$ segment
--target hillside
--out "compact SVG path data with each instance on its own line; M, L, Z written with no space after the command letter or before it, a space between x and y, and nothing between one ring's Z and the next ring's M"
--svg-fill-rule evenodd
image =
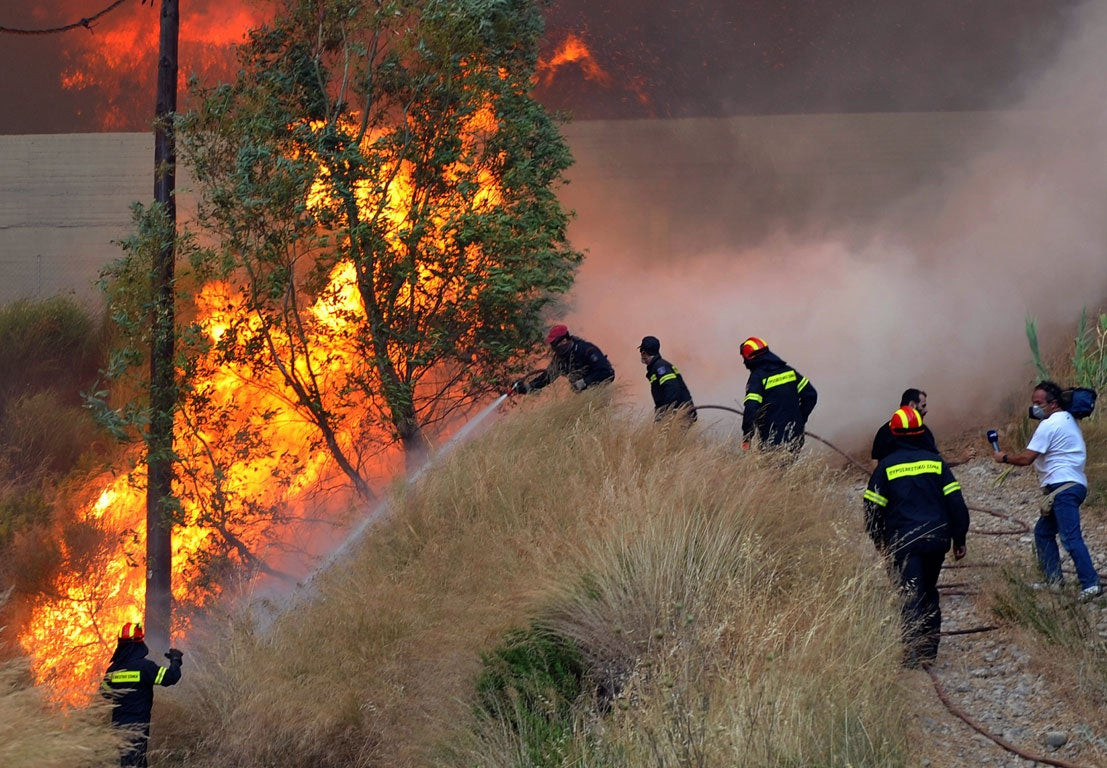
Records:
M510 407L478 438L441 459L411 487L398 487L388 513L324 572L289 595L260 591L225 606L185 639L185 677L177 687L157 691L152 758L155 766L526 766L879 766L1032 765L1030 758L1081 768L1106 765L1107 599L1081 606L1070 594L1034 593L1030 536L1037 495L1032 471L1005 472L987 457L956 468L973 512L966 560L948 564L942 578L946 636L932 672L902 670L896 599L860 523L865 472L812 449L792 465L738 450L734 442L698 426L688 433L611 402L606 392L571 397L553 390ZM98 709L66 720L48 711L10 663L1 670L0 721L10 723L0 754L14 768L109 766L111 735L95 725ZM1101 505L1087 505L1084 528L1097 567L1107 572L1107 541ZM1094 420L1084 425L1095 458L1107 432ZM1003 444L1018 443L1021 426L1015 422L1003 430ZM1106 462L1096 459L1089 466L1095 483Z
M840 476L814 460L788 468L722 443L621 412L600 394L528 401L397 498L388 519L303 594L271 599L214 621L210 633L190 637L184 681L160 697L155 744L166 752L160 765L338 766L645 764L764 765L904 765L907 753L894 601L878 561L858 535L856 509L841 503ZM543 670L540 682L519 670Z

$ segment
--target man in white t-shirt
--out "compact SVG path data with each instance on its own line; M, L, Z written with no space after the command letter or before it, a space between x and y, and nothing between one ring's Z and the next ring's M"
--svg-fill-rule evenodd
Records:
M1073 561L1081 587L1081 599L1097 598L1103 591L1081 532L1080 507L1087 495L1087 480L1085 474L1086 449L1080 428L1073 416L1061 407L1061 389L1056 383L1046 380L1036 385L1032 395L1031 418L1041 420L1026 449L1019 454L1011 455L995 451L995 461L1020 466L1034 465L1044 494L1058 491L1054 497L1052 513L1039 518L1034 530L1037 558L1048 584L1060 585L1063 581L1057 537Z

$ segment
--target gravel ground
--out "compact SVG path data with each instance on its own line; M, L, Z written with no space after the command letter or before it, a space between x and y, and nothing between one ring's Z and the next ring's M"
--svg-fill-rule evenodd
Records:
M987 607L988 597L996 591L987 581L997 579L997 565L1026 569L1027 578L1037 578L1031 532L1021 532L1019 522L1031 529L1036 519L1039 493L1033 468L1014 468L1002 483L996 483L1005 467L992 462L990 452L954 469L972 512L967 556L957 568L949 558L941 578L943 614L943 633L996 625L992 631L943 636L939 656L930 674L925 671L905 671L902 680L916 705L911 718L912 766L947 768L962 766L1030 766L1044 764L1019 756L981 735L953 713L941 702L935 680L951 703L984 729L1023 753L1044 758L1062 766L1107 766L1107 712L1074 692L1072 671L1061 668L1045 643L1018 627L1004 624ZM1082 508L1084 535L1100 574L1107 577L1107 537L1102 509ZM1107 596L1078 607L1089 612L1101 638L1107 637ZM854 492L859 499L867 479L859 478ZM1058 599L1076 601L1074 587ZM990 510L1011 516L1007 520L978 510ZM1071 572L1071 561L1063 555L1063 567ZM982 531L1005 532L993 536Z

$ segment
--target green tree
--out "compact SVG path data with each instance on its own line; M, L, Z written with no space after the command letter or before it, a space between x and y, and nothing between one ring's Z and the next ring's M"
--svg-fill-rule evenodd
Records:
M240 50L241 70L235 82L204 90L199 108L185 121L181 146L201 189L199 222L214 245L193 259L198 278L223 284L234 308L207 354L214 364L237 366L292 402L360 493L369 496L366 468L376 452L399 442L409 463L421 456L434 430L499 388L519 356L534 350L545 306L570 287L581 257L566 241L567 216L555 194L571 158L554 120L531 96L543 21L535 0L284 0L275 22L252 33Z

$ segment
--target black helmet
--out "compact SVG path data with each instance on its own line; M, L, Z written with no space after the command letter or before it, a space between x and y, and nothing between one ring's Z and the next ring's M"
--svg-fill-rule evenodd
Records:
M653 355L659 354L660 346L660 340L653 336L645 336L642 340L639 346L639 351L645 353Z

